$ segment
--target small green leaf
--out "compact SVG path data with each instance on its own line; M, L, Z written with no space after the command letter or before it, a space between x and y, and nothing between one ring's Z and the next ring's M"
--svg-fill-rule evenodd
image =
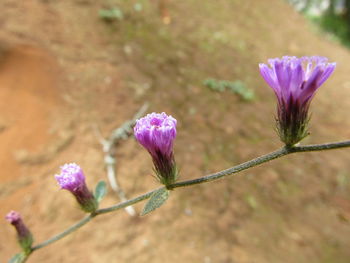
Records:
M15 255L9 260L9 263L20 263L24 262L24 261L26 257L23 253L19 253Z
M95 198L98 203L101 201L106 194L107 192L106 183L104 181L100 181L97 185L95 191L95 195L94 193Z
M152 194L149 200L146 204L142 212L141 211L141 216L145 215L149 213L158 208L165 203L165 202L169 197L169 190L166 189L166 188L162 188Z
M218 92L224 92L228 90L238 95L245 101L250 102L248 101L253 101L255 98L254 91L250 89L246 88L246 87L245 83L239 80L234 81L211 79L207 79L202 83L206 86L213 91Z
M141 3L135 3L134 6L134 10L138 12L141 12L143 9L143 7Z
M103 9L99 10L99 17L108 21L119 20L123 20L124 16L124 15L121 9L117 8L112 8L110 9Z
M258 206L258 205L257 201L253 195L249 195L249 194L246 196L246 200L248 204L251 208L255 210Z

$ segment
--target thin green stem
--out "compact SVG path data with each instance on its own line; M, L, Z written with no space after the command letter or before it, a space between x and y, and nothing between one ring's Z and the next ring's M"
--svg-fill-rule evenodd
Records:
M119 203L115 205L111 206L107 208L100 209L95 212L96 216L98 215L107 213L121 209L139 202L149 198L152 194L162 188L159 188L152 191L146 193L137 197L124 202Z
M37 245L32 248L32 252L34 252L34 251L44 247L61 239L66 236L75 231L81 227L89 222L89 221L95 216L91 214L87 216L61 233Z
M86 224L93 218L99 215L121 209L131 205L139 202L148 198L155 192L159 190L160 188L157 189L149 192L137 197L133 199L131 199L121 203L119 203L110 207L102 209L99 209L92 214L91 214L87 216L61 233L33 247L31 253L34 251L44 247L59 240L80 228Z
M318 144L302 146L295 146L291 148L292 152L303 152L320 151L327 150L338 149L348 147L350 147L350 140L347 141L337 142L332 143Z
M219 172L198 178L192 180L188 180L180 182L175 183L169 186L170 189L172 189L180 187L190 186L192 185L204 183L216 180L226 176L234 174L247 169L258 165L286 155L290 153L289 149L284 147L278 150L246 162L238 165Z
M171 189L181 187L190 186L192 185L204 183L219 179L226 176L234 174L247 169L261 164L281 157L288 154L299 152L306 152L315 151L328 150L342 148L350 146L350 141L343 141L345 142L340 142L323 144L319 144L303 146L284 147L278 150L259 157L243 163L219 172L202 177L191 180L184 181L175 183L167 187Z
M350 139L349 141L321 144L301 146L284 147L275 151L259 157L222 171L198 178L175 183L166 187L172 189L204 183L216 180L226 176L234 174L247 169L292 153L318 151L336 149L347 147L350 147ZM126 207L142 201L149 198L152 194L160 189L159 188L134 198L103 209L99 209L92 214L87 216L61 233L33 247L30 254L27 255L26 259L33 252L59 240L80 228L86 224L95 217L99 215L112 212Z

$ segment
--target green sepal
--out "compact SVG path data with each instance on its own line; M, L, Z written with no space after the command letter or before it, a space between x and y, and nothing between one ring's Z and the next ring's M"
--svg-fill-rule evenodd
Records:
M18 241L20 245L22 248L22 250L26 255L31 253L32 249L32 245L34 240L32 234L30 233L28 233L25 237L24 237L19 238L18 236Z
M165 188L161 188L153 193L148 201L145 206L142 212L141 211L141 216L143 216L153 211L163 205L169 197L170 193L170 191Z

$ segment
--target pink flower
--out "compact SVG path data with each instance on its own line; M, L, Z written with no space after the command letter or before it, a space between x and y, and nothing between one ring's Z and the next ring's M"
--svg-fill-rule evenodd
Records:
M275 92L278 102L277 126L281 140L288 146L294 145L308 135L307 125L309 119L308 112L311 101L316 91L330 76L335 69L336 63L328 63L327 58L318 56L306 57L297 58L297 57L285 56L281 58L269 59L268 61L269 65L263 64L259 64L260 72L262 76L267 83Z
M84 174L81 168L77 164L73 163L62 165L61 169L61 173L54 176L61 188L69 191L72 193L83 210L90 213L96 211L98 205L96 200L92 193L89 190L86 184Z
M31 251L31 247L33 242L33 238L31 233L24 223L19 213L15 211L11 211L6 215L5 219L15 227L17 234L17 238L19 243L23 250L27 253Z
M134 128L134 133L137 140L150 154L152 158L157 176L161 183L168 185L175 182L177 175L177 170L173 152L173 143L176 136L176 130L177 120L170 116L164 113L151 113L136 121L136 124Z

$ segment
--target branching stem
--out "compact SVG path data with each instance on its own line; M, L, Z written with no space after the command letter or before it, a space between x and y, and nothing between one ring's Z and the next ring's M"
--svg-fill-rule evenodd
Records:
M300 146L284 147L280 149L235 166L222 171L205 176L190 180L178 182L168 186L168 189L172 189L194 185L213 181L229 175L231 175L278 158L289 154L301 152L306 152L328 150L350 147L350 140L347 141L312 145ZM111 206L106 208L99 209L94 213L87 216L61 233L33 247L30 254L27 255L27 258L33 252L59 240L80 228L86 224L96 216L115 211L129 206L147 199L155 192L159 190L159 188L141 195L137 197Z

